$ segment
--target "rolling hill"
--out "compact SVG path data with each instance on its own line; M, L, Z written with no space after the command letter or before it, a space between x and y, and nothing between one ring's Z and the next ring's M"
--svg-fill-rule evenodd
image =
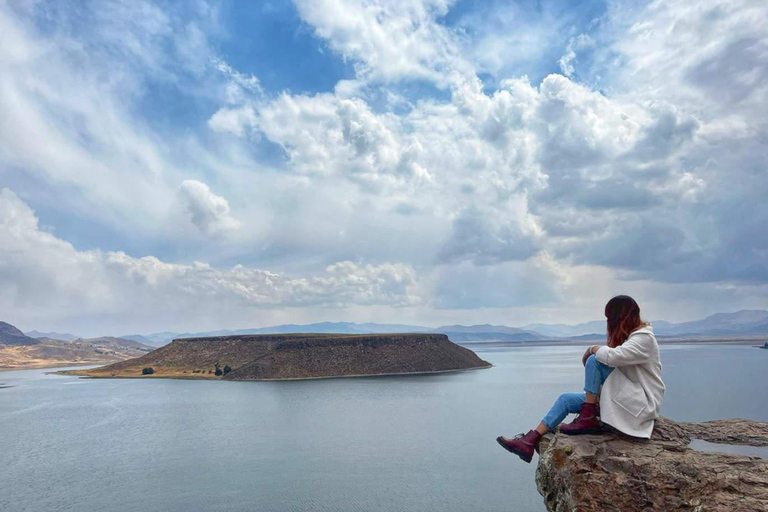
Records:
M29 368L68 365L73 364L106 363L139 356L151 351L152 347L131 340L109 337L105 337L85 339L80 338L70 341L44 337L38 338L27 336L10 324L0 321L0 368Z
M35 330L25 333L27 336L32 337L37 339L42 338L46 338L64 341L73 341L81 337L69 333L47 332L41 332Z

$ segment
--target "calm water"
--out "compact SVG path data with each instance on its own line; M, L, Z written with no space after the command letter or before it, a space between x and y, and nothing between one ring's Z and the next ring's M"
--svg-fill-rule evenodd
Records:
M0 403L0 510L7 511L268 511L544 511L534 484L535 463L527 466L495 444L497 434L510 435L534 426L560 392L582 388L581 348L539 347L477 351L496 366L491 369L445 375L266 383L153 380L92 380L46 375L40 370L0 373ZM664 376L669 388L662 413L679 421L739 417L768 420L768 351L747 347L701 346L663 347Z

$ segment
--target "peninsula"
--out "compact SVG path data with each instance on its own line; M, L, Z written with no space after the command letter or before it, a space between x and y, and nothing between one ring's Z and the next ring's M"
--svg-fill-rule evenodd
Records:
M470 350L455 344L442 334L375 334L351 335L306 333L298 334L246 335L175 339L171 343L143 356L92 369L62 372L67 374L101 378L149 378L153 377L240 380L282 380L361 376L435 373L484 368L492 366Z

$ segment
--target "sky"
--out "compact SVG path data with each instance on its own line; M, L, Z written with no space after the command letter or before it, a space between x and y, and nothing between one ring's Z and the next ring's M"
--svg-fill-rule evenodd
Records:
M763 0L618 2L463 0L128 1L0 0L0 318L21 328L92 335L207 330L328 321L388 322L425 325L571 323L600 319L605 301L619 293L634 295L648 320L689 321L717 312L768 308L768 4Z

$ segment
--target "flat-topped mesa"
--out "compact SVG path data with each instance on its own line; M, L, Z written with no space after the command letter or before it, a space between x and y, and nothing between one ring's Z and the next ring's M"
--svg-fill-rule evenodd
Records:
M328 377L434 373L490 367L489 363L481 359L472 351L454 344L444 334L374 334L356 335L308 333L228 336L177 339L167 345L141 357L90 370L75 370L66 373L94 377L142 377L221 378L227 380L273 380L323 378ZM142 375L145 368L152 368L151 375Z
M545 436L539 446L540 457L536 473L536 483L548 509L553 512L590 511L623 512L658 511L717 512L726 511L765 512L768 508L768 459L752 456L702 452L690 448L691 440L697 439L713 443L768 447L768 423L743 420L722 420L700 423L677 423L661 417L656 423L651 440L637 440L615 433L596 435L570 436L558 433ZM715 447L715 451L728 451L727 447ZM763 454L768 448L756 448Z

